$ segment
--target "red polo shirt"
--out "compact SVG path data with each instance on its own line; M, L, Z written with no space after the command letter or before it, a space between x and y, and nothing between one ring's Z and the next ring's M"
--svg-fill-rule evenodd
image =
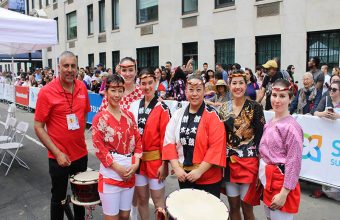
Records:
M46 124L47 132L54 144L64 153L69 156L70 160L74 161L88 154L85 142L85 116L90 110L90 105L87 90L83 82L76 80L75 81L73 96L73 102L72 111L77 116L80 128L76 130L68 130L66 115L70 114L70 105L72 102L72 94L63 89L59 78L56 78L40 90L37 101L35 113L35 120ZM48 155L49 158L55 158L53 154L49 150Z

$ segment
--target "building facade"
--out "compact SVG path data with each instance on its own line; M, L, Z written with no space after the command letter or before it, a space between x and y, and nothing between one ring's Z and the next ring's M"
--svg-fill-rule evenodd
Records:
M213 70L216 63L229 64L236 62L245 67L253 68L271 58L278 56L281 60L281 68L285 68L290 64L295 65L297 76L306 71L306 61L313 56L319 56L322 62L331 66L339 66L340 28L340 1L334 0L165 0L30 0L29 8L44 9L48 17L58 22L58 37L59 43L54 47L43 50L43 63L54 68L57 62L57 57L63 50L70 50L78 56L79 67L92 66L102 62L106 67L114 67L122 57L129 56L137 58L139 67L153 67L162 65L170 59L175 67L181 65L193 56L197 68L201 68L206 61Z

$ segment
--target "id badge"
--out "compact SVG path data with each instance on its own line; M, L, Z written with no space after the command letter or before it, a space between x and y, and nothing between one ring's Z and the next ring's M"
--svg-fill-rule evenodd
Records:
M79 125L78 119L76 115L74 114L68 114L67 116L66 114L67 120L68 130L76 130L80 128Z

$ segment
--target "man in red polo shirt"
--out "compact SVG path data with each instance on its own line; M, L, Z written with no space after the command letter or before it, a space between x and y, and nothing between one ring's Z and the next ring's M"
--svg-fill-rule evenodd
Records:
M72 52L66 51L59 56L59 64L60 76L55 79L40 90L38 97L35 114L35 124L34 126L36 134L44 145L48 150L49 164L49 171L52 183L52 193L50 215L51 213L51 219L56 220L63 219L64 215L64 210L61 201L65 199L67 191L69 176L87 169L87 151L84 134L85 130L87 113L90 111L90 107L87 90L83 82L76 80L77 70L77 62L76 57ZM85 213L84 207L74 205L74 213L75 219L84 219Z

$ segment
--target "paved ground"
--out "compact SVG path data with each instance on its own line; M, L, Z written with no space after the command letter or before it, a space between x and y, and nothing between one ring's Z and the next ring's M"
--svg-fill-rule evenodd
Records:
M33 114L22 110L18 110L16 116L19 121L22 120L30 123L30 127L27 134L29 137L24 139L24 147L19 152L19 156L30 166L31 170L27 170L14 163L7 177L4 176L5 171L5 167L0 167L0 220L42 220L49 219L50 180L48 173L47 153L45 148L40 146L33 129ZM340 203L326 198L314 199L308 196L315 185L302 183L302 195L301 208L299 213L295 219L300 220L333 220L340 219ZM89 150L89 162L88 166L96 170L99 166L99 163L93 153L93 149L91 143L91 136L90 132L86 132L86 138ZM167 180L166 194L168 194L178 188L175 176L170 176ZM8 106L0 102L0 113L2 122L5 120ZM265 219L261 205L255 208L255 214L257 219ZM101 207L97 207L94 213L94 219L102 219L101 211ZM226 198L222 195L222 200L226 202ZM0 132L4 126L0 125Z

